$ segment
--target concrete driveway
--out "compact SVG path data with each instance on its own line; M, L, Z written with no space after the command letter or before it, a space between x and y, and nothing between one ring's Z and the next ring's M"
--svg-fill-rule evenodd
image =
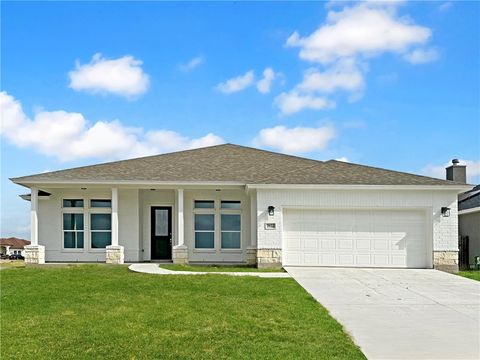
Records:
M480 282L434 270L326 268L286 267L287 272L315 298L330 311L331 315L337 319L352 336L355 342L369 359L480 359Z

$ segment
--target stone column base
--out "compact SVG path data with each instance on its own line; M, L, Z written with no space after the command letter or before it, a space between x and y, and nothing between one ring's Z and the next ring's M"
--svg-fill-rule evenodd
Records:
M282 268L282 249L257 249L257 268Z
M257 248L252 247L248 247L246 250L246 263L249 265L256 265L257 263Z
M119 245L110 245L106 247L106 263L109 264L123 264L124 262L124 247Z
M45 246L39 245L28 245L24 247L25 251L25 264L45 264Z
M184 245L178 245L173 247L172 252L172 260L174 264L188 264L188 247Z
M459 269L458 264L458 251L434 251L433 256L433 265L435 269L447 272L458 272Z

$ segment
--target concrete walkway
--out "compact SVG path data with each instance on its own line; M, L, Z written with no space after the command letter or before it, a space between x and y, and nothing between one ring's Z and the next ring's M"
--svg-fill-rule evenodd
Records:
M216 272L204 272L182 271L174 271L162 268L160 268L158 264L150 263L135 263L137 264L132 264L128 267L131 271L143 273L163 275L212 275L210 274L237 276L253 276L265 278L288 278L292 277L287 273L283 272Z
M288 267L286 269L296 281L330 311L331 315L337 319L352 336L355 342L369 359L480 359L480 282L435 270L322 268Z

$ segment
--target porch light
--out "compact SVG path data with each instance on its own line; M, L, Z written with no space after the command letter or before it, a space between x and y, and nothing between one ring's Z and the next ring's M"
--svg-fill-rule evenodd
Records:
M450 215L450 211L451 209L447 207L442 207L441 209L441 213L443 217L449 217Z
M274 212L275 208L274 206L268 206L268 215L270 216L274 216Z

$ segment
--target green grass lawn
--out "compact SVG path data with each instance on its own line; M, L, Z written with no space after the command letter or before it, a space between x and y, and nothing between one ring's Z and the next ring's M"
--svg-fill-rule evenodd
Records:
M25 264L23 260L4 260L0 261L0 269L10 268L15 267L25 267Z
M458 272L458 275L469 278L475 280L480 281L480 270L464 270Z
M83 265L57 268L14 268L1 271L1 359L192 359L364 359L363 355L336 321L292 279L265 279L253 277L207 276L163 276L134 273L122 266Z
M190 265L168 264L161 264L160 267L170 270L177 271L182 271L205 272L284 272L282 268L261 269L251 266L243 265Z

